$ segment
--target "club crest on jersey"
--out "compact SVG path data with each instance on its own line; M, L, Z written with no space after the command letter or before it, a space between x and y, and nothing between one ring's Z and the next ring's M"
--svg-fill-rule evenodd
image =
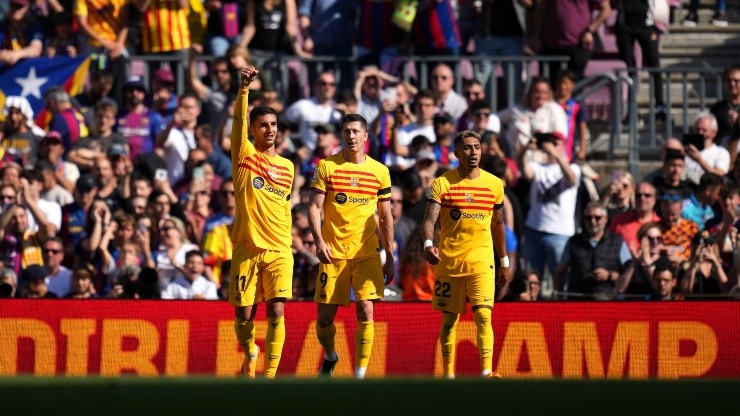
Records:
M473 194L469 193L466 193L465 196L465 201L468 203L473 203L474 201L474 199Z
M337 193L334 198L337 203L341 205L345 204L346 203L348 198L346 194L344 193Z
M254 188L259 189L263 188L264 184L265 186L265 182L264 178L258 176L253 179L252 183L254 187Z
M269 168L267 172L271 179L272 178L274 180L278 178L278 175L277 170L271 167L272 168Z
M359 179L355 177L351 177L350 180L350 182L351 186L355 187L359 187L360 183L359 184Z

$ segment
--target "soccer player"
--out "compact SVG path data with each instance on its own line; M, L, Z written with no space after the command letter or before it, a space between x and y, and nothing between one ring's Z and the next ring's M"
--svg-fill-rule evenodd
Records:
M324 350L324 358L321 368L321 374L331 376L339 358L335 350L334 339L336 328L333 322L339 305L348 306L350 299L350 289L354 289L357 319L355 365L355 377L363 379L369 361L374 337L373 316L374 302L384 297L384 285L393 280L394 272L393 241L393 221L390 203L391 183L388 168L364 154L364 145L368 137L366 120L358 114L349 114L342 117L341 134L344 146L342 152L320 161L317 167L311 186L312 191L309 209L310 226L316 245L316 253L321 262L314 301L318 304L317 333L318 339ZM379 254L381 248L385 253L385 262L382 266ZM379 225L375 221L376 207L379 217ZM377 227L380 232L380 243L376 234ZM324 217L323 227L321 223L322 210Z
M268 327L265 343L265 378L275 378L285 339L284 306L286 299L292 297L292 279L293 265L291 227L290 197L294 173L293 163L277 154L274 145L277 134L277 112L270 107L258 106L250 112L248 127L246 122L249 86L259 72L254 67L246 67L241 70L242 83L234 109L234 126L231 134L233 167L232 167L236 206L235 220L231 237L234 245L230 278L229 301L235 308L235 330L237 338L244 350L245 358L242 369L245 376L254 378L259 350L255 343L254 317L259 303L266 301ZM254 138L254 146L249 142L248 133Z
M444 377L454 378L456 338L456 326L460 314L466 311L466 296L470 301L474 315L483 377L499 377L497 373L492 372L493 336L491 317L496 288L501 288L509 279L509 261L507 256L503 213L504 188L502 180L479 168L481 153L480 135L471 131L463 131L454 138L455 154L460 162L458 167L447 172L433 181L422 225L425 257L430 264L435 265L436 278L432 304L434 309L442 311L442 324L440 335ZM434 227L439 217L441 228L438 247L433 243ZM502 264L498 272L494 272L493 244Z

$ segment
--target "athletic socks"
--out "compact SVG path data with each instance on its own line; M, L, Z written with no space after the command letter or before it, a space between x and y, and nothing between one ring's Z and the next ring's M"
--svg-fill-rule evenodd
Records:
M366 369L370 359L374 337L374 325L373 321L359 321L357 324L356 335L355 333L356 353L355 361L356 365L355 376L358 378L364 378Z
M494 337L491 322L491 317L492 313L491 309L484 307L479 307L474 312L474 320L476 324L477 344L479 349L481 369L484 375L492 372L492 364Z
M444 378L454 378L455 368L456 336L456 326L459 318L459 314L447 313L442 313L442 325L439 337L441 348Z
M318 340L320 344L324 349L325 359L329 361L335 361L337 357L335 350L335 344L334 339L336 332L336 327L333 323L326 327L320 327L316 322L316 331Z
M268 325L265 342L265 378L275 378L285 340L285 328L284 317L269 318L267 319Z

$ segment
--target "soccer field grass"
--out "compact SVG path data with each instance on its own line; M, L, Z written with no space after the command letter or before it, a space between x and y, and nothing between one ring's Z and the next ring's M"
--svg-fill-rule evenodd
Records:
M272 381L198 377L182 378L44 378L19 377L0 379L0 415L64 415L68 414L125 415L195 415L230 414L329 415L482 415L493 414L516 415L699 415L740 415L739 382L734 380L628 381L540 380L486 380L474 379L443 380L427 378L396 378L367 380L284 378Z

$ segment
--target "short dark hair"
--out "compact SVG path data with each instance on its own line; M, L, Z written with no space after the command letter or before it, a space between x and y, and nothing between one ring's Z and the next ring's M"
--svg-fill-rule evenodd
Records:
M702 190L722 185L723 183L723 178L715 173L705 172L700 179L699 185L699 189Z
M26 179L30 182L36 181L41 182L43 181L43 175L42 175L40 170L36 169L25 169L21 172L20 177Z
M665 256L662 256L655 261L655 268L653 273L653 277L657 276L660 273L667 271L671 272L672 279L676 279L676 271L673 266L671 261Z
M481 136L477 133L469 130L465 130L457 134L455 138L454 143L455 147L456 147L462 143L463 143L464 139L469 137L473 137L477 139L480 143L481 141Z
M720 190L720 194L721 198L727 198L733 195L737 195L740 194L740 188L737 184L731 183L725 183Z
M568 79L573 82L575 83L578 79L574 71L568 70L560 70L562 71L558 71L555 77L555 82L558 83L562 81L564 79Z
M367 123L364 117L358 114L347 114L342 117L341 124L342 131L347 123L358 122L361 124L362 128L366 133L367 131Z
M470 113L474 113L480 110L485 109L492 109L492 106L487 100L479 99L472 102L470 108Z
M250 113L249 118L249 123L250 125L254 124L259 117L270 114L275 115L276 120L278 116L278 112L273 108L268 106L262 105L254 107Z
M197 250L191 250L185 253L185 261L186 261L195 256L200 256L198 257L204 258L204 257L201 251L196 249Z
M675 149L666 149L664 159L664 163L667 163L666 164L671 161L679 159L681 160L685 160L685 156L683 152L681 150Z
M40 173L47 172L55 172L56 170L55 166L48 160L44 159L42 159L37 161L36 168L35 166L34 170L38 170Z

